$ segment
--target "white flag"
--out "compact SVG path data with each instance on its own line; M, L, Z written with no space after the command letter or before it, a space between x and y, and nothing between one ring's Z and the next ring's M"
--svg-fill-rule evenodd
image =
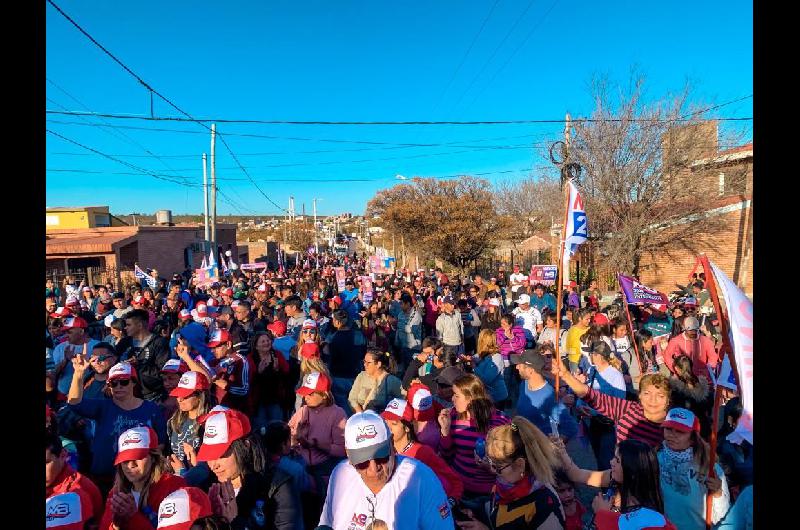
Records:
M753 304L738 287L729 279L725 273L709 260L717 286L726 306L729 328L729 333L739 378L740 398L744 409L735 431L728 436L728 440L734 443L739 443L743 440L753 443Z

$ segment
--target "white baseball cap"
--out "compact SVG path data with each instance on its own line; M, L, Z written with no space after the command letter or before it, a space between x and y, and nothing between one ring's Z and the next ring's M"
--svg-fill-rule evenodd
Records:
M196 520L213 514L210 500L205 492L195 487L184 487L176 490L162 500L159 506L157 529L189 530Z
M530 302L530 296L526 294L521 294L518 298L517 302L521 305L524 304L529 304Z
M93 511L91 501L85 493L78 491L72 491L51 496L46 501L46 528L58 528L62 530L83 530L85 522L89 520L93 515Z
M395 398L390 401L386 406L385 409L380 416L387 420L396 420L394 421L406 420L410 421L412 418L412 411L407 401L403 399Z
M158 448L158 438L156 433L151 427L141 426L126 430L121 434L118 440L118 451L114 463L116 465L127 461L140 459L145 457L154 449Z
M351 464L358 465L373 459L389 457L391 450L391 434L387 425L383 419L371 409L360 413L356 413L347 420L345 428L345 446L347 455Z

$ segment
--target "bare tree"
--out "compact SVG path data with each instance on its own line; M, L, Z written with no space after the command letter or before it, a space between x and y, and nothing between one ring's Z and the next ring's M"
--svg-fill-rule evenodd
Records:
M516 249L516 245L537 232L549 230L554 219L559 219L563 214L563 201L558 178L543 170L538 177L530 176L522 180L506 180L498 182L495 186L494 192L498 213L507 217L506 224L508 228L505 232L506 238Z
M569 158L583 167L583 175L579 185L584 196L591 238L605 265L622 272L638 273L644 256L669 259L672 252L683 249L695 252L707 244L721 225L720 217L703 215L717 197L703 177L694 170L696 161L718 154L717 123L700 120L700 114L689 103L690 90L686 88L679 94L651 103L643 101L644 77L634 77L627 90L619 90L603 78L594 79L591 86L595 107L590 120L577 120Z

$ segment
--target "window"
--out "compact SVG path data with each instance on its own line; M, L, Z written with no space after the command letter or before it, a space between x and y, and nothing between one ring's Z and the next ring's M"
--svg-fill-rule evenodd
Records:
M95 227L111 227L110 218L110 214L94 214Z

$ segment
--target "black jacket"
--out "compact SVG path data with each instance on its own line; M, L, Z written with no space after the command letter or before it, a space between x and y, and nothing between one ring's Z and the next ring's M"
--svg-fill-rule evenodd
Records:
M302 519L300 503L296 490L293 486L293 477L273 466L263 474L257 473L246 474L243 478L242 487L236 498L238 513L237 517L231 522L231 527L236 530L250 529L287 530L295 530ZM265 526L259 526L253 516L257 500L264 501Z
M135 367L142 390L142 397L147 400L159 402L166 398L166 394L161 377L161 369L170 357L170 347L167 339L154 334L140 347L135 347L130 344L122 354L121 359L130 361Z

